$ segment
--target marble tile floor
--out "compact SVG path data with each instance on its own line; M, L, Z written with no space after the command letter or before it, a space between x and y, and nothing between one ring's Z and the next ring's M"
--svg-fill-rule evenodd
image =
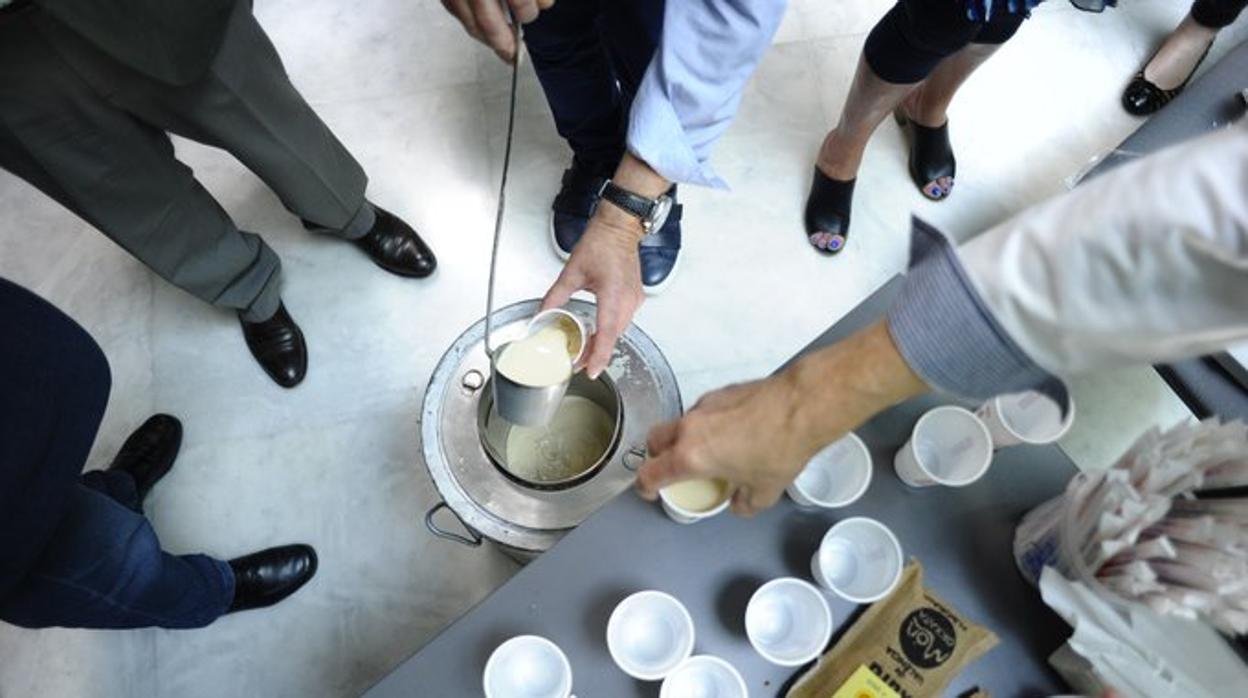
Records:
M0 624L0 698L180 696L355 696L514 573L517 565L493 549L466 549L428 536L419 518L437 499L420 462L416 419L426 380L445 347L483 312L487 257L504 128L507 73L490 52L471 43L437 2L387 0L352 6L324 0L258 0L256 12L273 37L296 83L371 175L370 197L415 224L438 251L442 267L432 280L391 278L341 242L308 235L256 178L225 154L179 140L177 151L244 228L262 233L284 260L286 301L310 340L310 377L294 392L270 384L247 354L234 320L164 283L101 235L20 181L0 171L0 275L31 287L74 316L95 335L112 362L114 389L90 466L105 464L131 429L156 410L182 417L187 430L179 464L146 506L167 549L229 557L288 540L312 542L322 554L321 572L307 588L273 611L239 614L200 631L24 631ZM940 205L925 202L908 182L900 133L884 125L869 150L859 185L853 243L834 261L809 252L799 216L816 148L840 109L864 35L889 2L794 0L776 42L749 88L739 118L716 152L716 168L735 188L728 192L683 188L687 248L680 276L663 297L648 301L636 320L662 347L677 372L687 404L718 385L765 375L905 265L907 219L917 212L962 239L1063 188L1067 178L1138 125L1118 108L1119 91L1155 43L1186 11L1182 2L1143 0L1093 17L1058 1L1041 7L1016 38L967 85L950 114L961 170L956 197ZM525 68L499 291L501 302L540 296L560 269L546 239L547 208L568 159L530 69ZM1081 419L1063 444L1083 467L1101 466L1145 426L1182 417L1183 407L1147 368L1095 375L1074 384ZM1220 38L1212 59L1248 34L1243 21Z

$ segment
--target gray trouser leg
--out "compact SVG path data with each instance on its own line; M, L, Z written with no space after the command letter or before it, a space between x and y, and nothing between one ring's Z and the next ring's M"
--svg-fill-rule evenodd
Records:
M194 179L190 170L176 160L166 135L108 103L43 40L22 13L0 22L0 164L40 189L94 225L168 281L210 303L262 319L277 309L280 260L257 236L239 231L219 205Z
M104 86L114 104L155 126L221 149L233 154L275 192L288 210L303 219L313 229L350 239L365 235L373 226L374 212L365 199L366 173L292 85L276 49L250 12L250 3L241 2L236 5L219 52L205 77L187 86L169 86L135 72L71 37L62 38L54 27L44 27L61 53L91 84Z

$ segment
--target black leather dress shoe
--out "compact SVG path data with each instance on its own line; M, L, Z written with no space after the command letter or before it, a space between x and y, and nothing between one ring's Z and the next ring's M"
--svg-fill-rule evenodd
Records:
M181 444L182 426L178 418L165 414L158 414L151 417L127 438L108 469L126 472L134 479L140 503L144 500L155 484L172 468Z
M353 242L368 254L377 265L390 272L404 277L423 278L433 273L437 263L433 252L411 226L382 208L374 206L376 221L369 232Z
M307 350L303 334L285 309L284 304L280 304L278 309L272 318L258 322L248 322L240 319L247 346L260 365L271 378L282 387L292 388L303 380L307 369Z
M314 576L317 569L317 556L312 546L296 544L271 548L229 561L235 577L234 598L227 612L233 612L267 607L276 604L294 593Z

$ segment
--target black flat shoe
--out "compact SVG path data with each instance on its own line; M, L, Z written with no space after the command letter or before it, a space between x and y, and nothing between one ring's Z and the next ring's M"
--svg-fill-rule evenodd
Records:
M182 426L178 418L165 414L158 414L151 417L128 437L107 469L127 472L135 482L140 504L158 481L170 471L180 448L182 437Z
M950 195L956 173L956 163L948 133L948 122L934 128L921 125L908 118L899 106L894 112L894 118L907 138L910 150L908 166L912 180L921 193L931 201L941 201Z
M425 278L435 271L437 263L434 253L411 226L387 211L374 205L376 220L371 230L363 236L352 241L380 267L397 275L412 278Z
M310 580L316 573L318 562L316 552L311 546L299 544L271 548L228 561L235 577L234 597L227 613L260 608L271 606L290 596Z
M835 255L844 249L848 237L853 191L856 179L847 181L836 180L826 176L816 165L804 213L804 224L808 242L817 250L826 255Z
M307 365L307 350L303 334L286 310L283 304L279 304L279 308L272 318L258 322L248 322L240 319L245 340L250 351L267 374L280 386L290 388L300 383L306 375Z
M1212 45L1212 41L1184 81L1174 89L1162 89L1144 77L1144 73L1148 65L1156 55L1156 53L1146 62L1144 67L1135 75L1124 91L1122 97L1123 108L1130 114L1137 116L1148 116L1158 111L1182 92L1205 59Z

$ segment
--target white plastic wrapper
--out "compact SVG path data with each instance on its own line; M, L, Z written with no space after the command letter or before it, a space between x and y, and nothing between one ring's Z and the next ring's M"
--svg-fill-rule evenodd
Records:
M1224 698L1228 696L1248 696L1248 668L1217 634L1197 623L1157 614L1141 606L1124 607L1110 603L1108 599L1082 583L1071 581L1052 569L1043 572L1040 587L1044 601L1068 622L1075 631L1064 649L1055 653L1050 662L1072 687L1086 695L1098 697L1105 688L1113 688L1125 698L1156 698L1174 696L1189 698Z
M1248 428L1243 423L1209 420L1199 423L1183 423L1163 432L1155 428L1145 432L1109 471L1075 476L1064 493L1029 512L1018 525L1014 543L1015 561L1024 577L1035 585L1046 568L1053 568L1068 578L1085 584L1125 607L1132 601L1163 614L1207 621L1227 634L1248 634L1248 498L1197 499L1194 495L1206 483L1224 484L1239 481L1241 464L1248 460Z

